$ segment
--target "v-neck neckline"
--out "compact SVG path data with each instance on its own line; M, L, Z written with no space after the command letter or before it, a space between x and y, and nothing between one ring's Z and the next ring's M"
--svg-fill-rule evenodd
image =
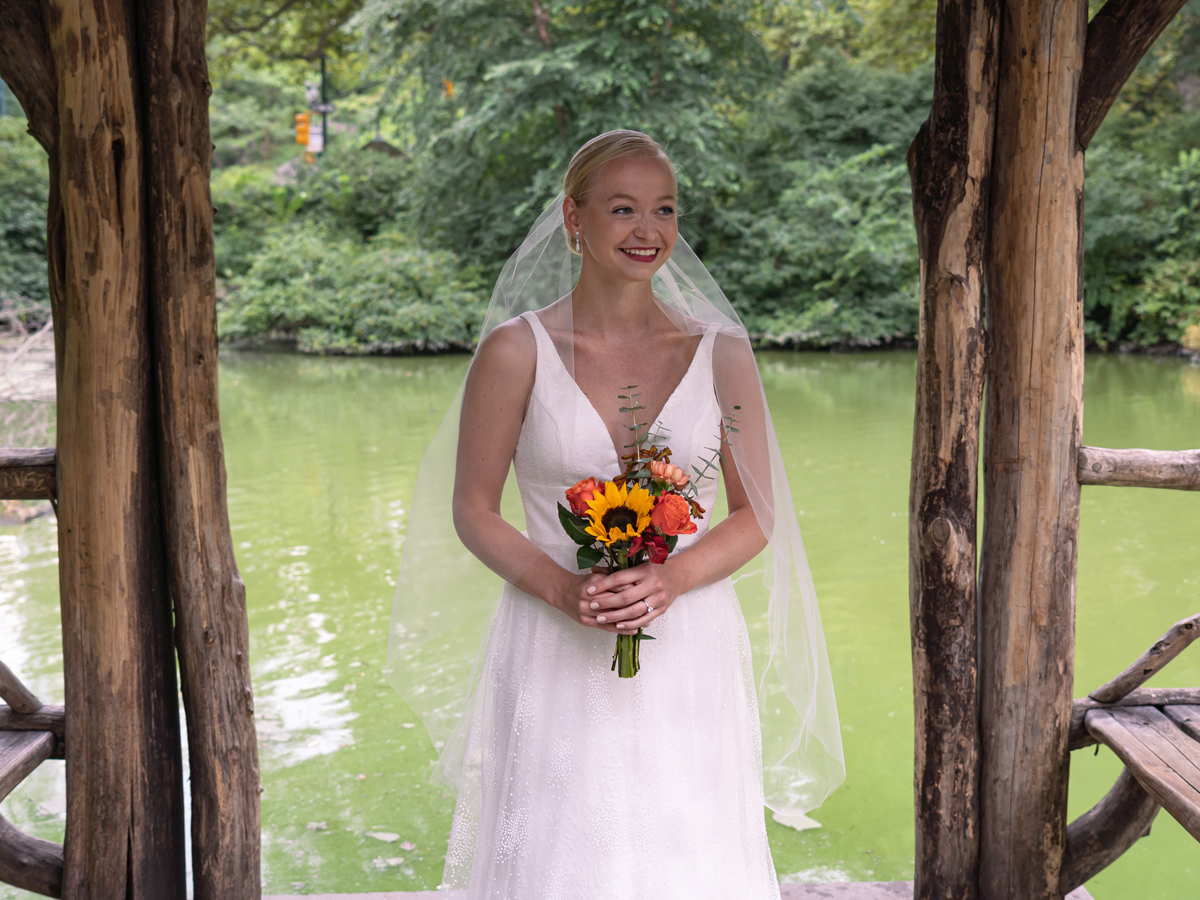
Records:
M530 317L535 321L543 336L549 344L549 350L557 362L560 371L574 387L578 394L595 417L607 439L607 443L614 454L617 466L621 467L622 454L613 441L604 419L591 400L578 384L566 367L554 344L553 340L535 312L530 312ZM693 353L687 369L671 391L654 421L660 421L675 398L684 382L691 376L708 334L707 330ZM655 422L650 422L647 427L652 427Z

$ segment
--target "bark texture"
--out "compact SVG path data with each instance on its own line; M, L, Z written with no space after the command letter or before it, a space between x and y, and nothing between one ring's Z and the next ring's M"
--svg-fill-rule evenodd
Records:
M1124 84L1145 53L1187 0L1108 0L1092 19L1087 28L1085 56L1076 115L1076 131L1079 147L1085 151Z
M1084 446L1080 448L1077 476L1081 484L1118 486L1151 487L1185 490L1200 490L1200 450L1160 451L1141 449L1109 449Z
M55 332L59 350L58 437L59 546L65 682L68 802L63 895L72 899L120 897L165 900L184 897L182 782L174 660L157 496L156 420L150 376L151 355L145 270L143 174L134 37L127 7L119 1L55 0L47 4L48 31L58 77L58 187L63 225L62 288L55 311Z
M64 897L183 897L182 798L171 600L189 725L196 898L259 896L258 768L250 689L244 591L234 560L224 497L225 477L217 407L215 311L205 48L206 3L181 0L152 4L120 0L0 0L0 71L30 116L30 130L49 153L48 265L57 357L59 455L55 473L10 466L0 473L0 490L57 490L67 694L68 832Z
M944 0L939 5L934 103L908 154L921 265L920 333L909 511L910 602L914 674L916 862L915 898L975 898L979 856L977 656L976 531L979 420L987 346L983 324L985 247L991 150L993 141L998 2Z
M1075 136L1075 104L1082 62L1087 0L1007 0L1002 19L996 137L992 173L988 324L992 339L986 412L984 548L981 569L982 673L981 859L980 896L986 900L1057 900L1065 839L1068 762L1067 739L1072 705L1075 583L1079 500L1075 461L1081 433L1083 369L1082 296L1081 288L1083 156Z
M210 93L205 52L206 3L189 0L139 5L139 28L145 95L151 304L160 417L161 484L181 679L187 721L191 787L194 887L196 900L246 900L259 897L259 774L248 655L249 640L244 587L236 566L226 504L226 481L218 406L215 277L210 189L211 145L207 106Z

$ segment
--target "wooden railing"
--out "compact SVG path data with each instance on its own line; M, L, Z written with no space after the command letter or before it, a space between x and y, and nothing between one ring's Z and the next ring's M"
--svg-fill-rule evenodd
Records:
M0 696L7 705L0 704L0 801L6 796L43 761L50 758L65 758L65 709L61 706L47 706L0 660ZM62 891L64 853L62 845L23 834L0 815L0 881L44 895L59 897ZM56 499L56 452L54 448L36 449L0 449L0 500Z
M1200 450L1160 451L1141 449L1111 449L1080 446L1077 465L1077 478L1080 484L1089 485L1152 487L1185 490L1200 490Z

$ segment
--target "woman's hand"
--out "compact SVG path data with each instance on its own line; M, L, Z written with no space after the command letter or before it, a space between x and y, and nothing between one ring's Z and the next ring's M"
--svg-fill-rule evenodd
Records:
M607 574L599 573L588 576L579 593L579 622L615 633L633 633L663 614L680 593L672 575L670 564L659 565L644 563L635 567Z
M604 627L597 623L595 612L583 598L587 596L586 589L600 580L597 574L577 574L568 571L547 559L545 561L547 570L552 564L555 570L553 576L547 577L548 573L534 573L534 577L527 580L543 584L551 584L550 590L542 594L542 599L550 606L562 612L575 621L587 627ZM533 586L518 585L529 591Z

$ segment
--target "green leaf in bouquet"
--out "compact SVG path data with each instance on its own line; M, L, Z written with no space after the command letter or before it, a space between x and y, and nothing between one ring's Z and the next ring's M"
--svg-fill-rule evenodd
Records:
M577 567L582 570L590 568L599 564L603 559L603 552L594 546L581 546L577 552Z
M558 503L558 514L560 522L569 538L579 545L590 545L595 539L585 531L589 520L574 514L560 503Z
M678 540L678 535L667 535L665 539L669 552L674 552Z

